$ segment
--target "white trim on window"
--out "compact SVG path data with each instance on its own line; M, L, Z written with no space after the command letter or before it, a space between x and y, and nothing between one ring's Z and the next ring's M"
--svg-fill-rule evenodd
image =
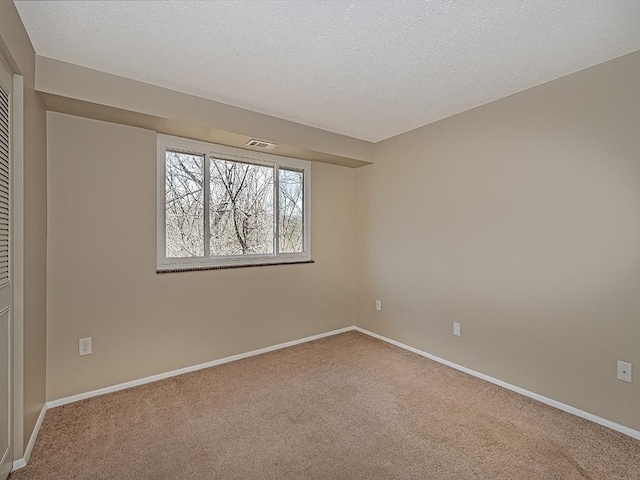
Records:
M246 150L166 135L158 134L157 145L157 271L219 267L230 267L272 264L298 263L311 261L311 162L303 160ZM274 167L274 254L265 254L208 257L209 222L208 199L209 167L211 158L221 159ZM166 198L165 193L166 154L167 150L205 156L205 183L207 187L204 196L205 213L204 217L205 241L205 257L166 258ZM303 251L299 253L278 253L279 229L279 168L303 171Z

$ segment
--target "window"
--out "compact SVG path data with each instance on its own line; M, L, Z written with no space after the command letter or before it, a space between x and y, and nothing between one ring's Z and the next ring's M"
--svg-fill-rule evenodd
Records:
M158 135L158 250L157 267L159 271L182 269L304 262L310 261L309 206L310 162L163 135Z

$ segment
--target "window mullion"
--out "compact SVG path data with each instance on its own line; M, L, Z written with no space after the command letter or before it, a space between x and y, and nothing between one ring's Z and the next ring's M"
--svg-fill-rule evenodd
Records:
M204 163L204 216L204 256L205 258L210 256L210 180L210 155L206 152Z
M279 194L279 165L276 163L274 166L274 251L276 256L280 254L279 243L279 237L280 239L279 230L280 223L279 221L280 201Z

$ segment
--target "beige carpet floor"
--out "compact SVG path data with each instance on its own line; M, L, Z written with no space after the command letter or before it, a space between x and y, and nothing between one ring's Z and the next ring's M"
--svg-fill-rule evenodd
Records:
M119 479L427 479L640 479L640 442L356 332L351 332L158 382L52 409L47 414L28 466L10 475L12 480Z

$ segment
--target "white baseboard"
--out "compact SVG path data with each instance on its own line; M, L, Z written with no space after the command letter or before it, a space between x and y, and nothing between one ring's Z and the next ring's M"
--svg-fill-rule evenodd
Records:
M262 354L354 330L435 361L468 374L561 410L601 425L634 438L640 440L640 431L628 427L538 394L460 365L359 327L355 326L350 326L328 332L307 337L223 358L204 363L134 380L88 392L62 398L47 402L43 407L33 431L23 457L13 462L13 471L22 468L27 464L46 413L48 409L90 398L158 381L164 379Z
M36 423L32 432L28 443L25 450L23 458L14 461L12 467L12 471L20 469L26 466L30 458L32 452L40 429L44 420L46 413L48 409L48 405L44 404L42 408Z
M247 352L175 370L142 378L95 390L88 392L70 396L47 402L47 407L52 408L94 397L130 388L158 381L164 379L231 362L258 355L281 349L327 337L354 330L355 327L351 326L328 332L310 336L295 340Z
M359 327L354 327L355 330L393 345L399 347L435 361L468 374L507 389L538 401L568 413L575 415L634 438L640 440L640 431L631 428L609 420L541 395L527 390L482 373L473 370L428 353Z

